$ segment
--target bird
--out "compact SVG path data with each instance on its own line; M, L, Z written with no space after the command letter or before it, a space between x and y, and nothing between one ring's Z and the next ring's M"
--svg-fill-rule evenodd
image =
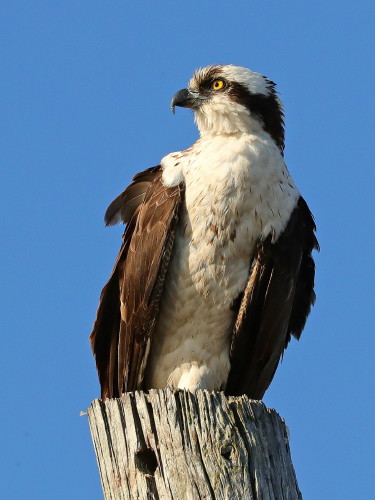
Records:
M299 339L315 299L314 285L315 269L313 250L319 250L314 219L310 210L290 174L284 160L284 110L274 82L261 74L244 67L228 64L216 64L196 69L187 86L172 97L171 108L179 107L192 109L199 134L198 140L185 150L170 153L163 157L158 165L136 174L131 183L109 206L105 214L105 225L125 224L122 244L109 280L102 290L96 317L90 339L100 382L102 399L119 397L126 392L155 389L223 391L227 395L262 399L273 378L291 337Z

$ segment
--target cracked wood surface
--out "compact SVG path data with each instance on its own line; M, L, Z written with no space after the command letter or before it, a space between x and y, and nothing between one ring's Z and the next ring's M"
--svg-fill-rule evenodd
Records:
M275 410L267 409L262 402L250 400L246 397L227 397L221 392L198 391L194 394L184 391L173 392L169 389L124 394L121 399L94 400L88 411L90 427L98 463L105 500L139 499L184 500L216 499L225 500L296 500L302 498L297 482L291 459L286 426Z

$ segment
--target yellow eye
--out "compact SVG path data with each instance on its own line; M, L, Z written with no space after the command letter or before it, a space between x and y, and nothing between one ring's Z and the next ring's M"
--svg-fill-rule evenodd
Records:
M213 81L211 85L211 89L215 90L219 90L223 88L224 86L224 81L219 79L217 79Z

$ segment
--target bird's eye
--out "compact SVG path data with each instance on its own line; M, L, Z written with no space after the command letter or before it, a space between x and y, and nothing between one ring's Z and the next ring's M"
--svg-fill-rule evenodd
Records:
M216 90L220 90L224 88L224 81L219 79L217 79L213 81L211 85L211 89Z

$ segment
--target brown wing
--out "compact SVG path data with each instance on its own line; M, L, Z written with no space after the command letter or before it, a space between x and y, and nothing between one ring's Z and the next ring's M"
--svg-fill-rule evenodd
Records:
M133 391L140 387L147 358L149 345L157 316L159 301L172 248L178 215L184 192L182 185L166 189L161 182L161 167L155 167L136 175L132 183L108 208L105 218L107 224L113 224L120 220L128 223L124 235L123 242L110 279L102 291L96 320L90 338L96 361L101 387L102 398L119 396L126 391Z
M319 249L314 233L315 229L313 218L304 200L300 198L287 226L276 242L272 244L271 237L259 242L251 268L248 282L242 298L233 332L231 350L231 368L226 389L227 394L234 395L246 394L253 399L261 399L272 380L280 359L292 335L299 339L311 307L315 301L314 284L315 266L311 255L314 248Z

